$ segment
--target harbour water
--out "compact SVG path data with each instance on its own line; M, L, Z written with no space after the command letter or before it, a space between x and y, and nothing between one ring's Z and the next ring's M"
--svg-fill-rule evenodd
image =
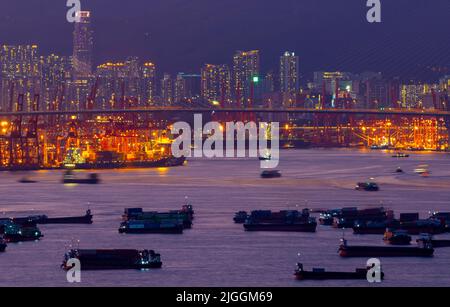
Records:
M312 208L373 207L382 205L395 211L397 217L400 212L420 212L422 217L427 217L429 211L450 211L450 155L445 153L413 153L410 158L391 158L392 153L377 151L313 149L281 151L280 169L284 177L275 179L261 179L258 159L190 159L186 166L167 169L114 170L100 171L101 184L90 186L61 184L62 171L40 171L26 174L39 183L23 184L17 182L24 174L0 172L0 215L5 216L24 216L32 214L46 214L51 217L82 215L89 206L94 215L94 225L39 225L45 236L41 241L9 245L5 253L0 254L0 286L280 286L369 286L368 281L296 281L293 277L296 262L302 262L306 269L324 266L327 270L352 271L357 267L365 267L366 258L343 259L338 256L337 251L342 231L319 225L316 233L244 232L242 225L234 224L232 220L234 212L241 210L266 209L274 210ZM82 272L82 284L75 285L67 283L65 272L60 269L63 256L70 245L86 248L116 248L153 249L162 254L163 268L159 270ZM450 248L436 249L434 258L381 258L385 279L380 286L450 286ZM196 211L193 228L180 235L120 235L117 230L125 207L142 207L148 210L161 210L178 209L184 204L186 195ZM350 244L384 244L380 235L356 236L348 229L345 234ZM360 192L354 190L355 183L371 177L380 185L380 192ZM413 170L423 164L428 164L432 175L427 178L414 174ZM395 174L396 167L401 167L406 174ZM437 237L450 239L449 233ZM87 172L79 172L79 176L87 176Z

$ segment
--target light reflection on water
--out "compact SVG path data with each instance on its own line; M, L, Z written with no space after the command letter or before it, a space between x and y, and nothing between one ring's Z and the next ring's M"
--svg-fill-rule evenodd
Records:
M42 241L8 245L6 253L0 254L0 285L47 285L66 286L65 275L59 268L65 250L79 239L81 248L123 248L154 249L162 254L163 269L146 272L135 271L115 272L82 272L82 285L161 286L257 286L345 285L366 286L366 282L352 281L296 282L292 275L296 262L302 261L307 269L315 267L346 271L365 266L366 259L340 259L336 250L343 232L320 226L316 234L294 233L245 233L240 225L232 224L233 213L240 210L267 209L275 210L301 208L306 205L313 208L333 208L347 206L369 207L383 205L398 212L419 212L425 218L430 210L450 211L450 160L448 154L414 154L408 159L391 159L392 153L379 151L317 150L282 151L280 168L283 178L268 180L259 179L259 160L252 159L191 160L186 166L168 169L108 170L98 171L102 184L66 186L60 183L63 171L40 171L28 174L37 184L21 184L17 182L24 174L0 173L0 212L7 212L0 216L38 214L44 213L50 216L82 215L89 206L94 214L94 225L44 225L40 227L45 236ZM166 210L180 208L186 195L190 198L196 212L193 229L181 235L120 235L117 230L124 207L143 207L149 210ZM408 285L417 286L430 285L449 286L450 280L450 249L436 249L434 259L381 259L386 276L383 285ZM372 177L379 183L382 191L375 193L358 192L353 190L355 183ZM349 230L345 235L351 244L383 244L380 236L354 236ZM428 164L433 174L428 178L422 178L412 172L419 164ZM395 174L395 169L400 166L406 174ZM82 171L78 175L83 177L91 171Z

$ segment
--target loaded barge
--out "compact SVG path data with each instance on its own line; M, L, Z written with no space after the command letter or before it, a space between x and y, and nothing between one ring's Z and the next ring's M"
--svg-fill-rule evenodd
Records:
M342 238L342 243L339 248L339 255L342 257L429 257L433 256L434 250L430 244L426 244L421 247L396 247L374 246L348 246L346 240Z
M91 210L87 210L85 216L67 217L60 217L50 218L46 215L42 215L32 216L20 218L14 218L12 219L14 222L19 224L24 223L30 223L30 222L38 224L93 224L93 216Z
M315 232L317 225L316 219L310 216L308 209L304 209L302 212L296 211L286 211L274 212L267 210L253 211L249 217L246 220L243 226L246 231L272 231L295 232Z
M104 250L72 249L65 254L63 262L61 266L64 270L69 270L73 267L69 263L69 259L78 259L81 264L81 270L113 270L136 269L142 269L161 268L162 264L160 254L155 253L153 250L145 250L141 251L135 250Z
M297 268L294 274L297 280L367 280L368 271L372 268L357 269L353 272L337 272L327 271L322 268L315 268L311 271L305 271L302 264L298 262ZM384 279L384 274L385 273L381 272L381 278Z

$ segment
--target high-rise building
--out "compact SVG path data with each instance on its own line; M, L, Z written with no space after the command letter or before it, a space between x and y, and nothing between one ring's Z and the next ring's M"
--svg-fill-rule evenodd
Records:
M75 26L73 34L73 57L74 75L75 79L85 79L89 78L92 74L93 60L93 32L91 28L91 13L88 11L81 11L76 13L80 16L79 22L75 22Z
M299 57L293 52L285 52L280 58L280 89L282 93L294 95L298 93L299 89Z
M226 65L217 65L207 64L202 68L201 75L201 87L202 99L207 102L213 104L220 103L221 106L228 106L231 102L231 75L229 67Z
M260 69L260 56L258 50L251 51L237 51L234 56L233 61L234 87L234 92L236 99L237 104L240 106L250 106L253 102L254 98L254 89L255 83L259 83Z
M143 98L147 105L151 106L155 104L156 92L156 65L153 63L149 62L145 62L142 67L142 82Z
M170 75L171 74L165 73L163 78L161 81L161 96L163 105L168 106L173 105L174 99L174 90L173 81Z
M4 45L0 47L0 94L0 108L3 110L15 110L16 106L15 102L17 94L25 94L25 103L24 108L29 110L34 94L40 94L41 80L41 68L39 64L38 46L34 45Z
M183 101L187 98L186 91L186 83L182 73L179 73L176 78L174 86L174 99L175 103L178 103Z
M198 100L201 94L201 75L197 74L185 73L179 73L178 76L183 78L183 83L185 95L185 101L188 102L193 102Z
M64 104L65 88L66 84L72 79L72 58L67 56L63 56L53 54L41 57L40 62L42 73L42 85L41 100L45 106L45 108L50 110L55 108L64 109Z

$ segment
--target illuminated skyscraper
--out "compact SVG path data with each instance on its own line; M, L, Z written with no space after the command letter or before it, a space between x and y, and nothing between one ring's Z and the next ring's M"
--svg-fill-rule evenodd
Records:
M285 52L280 58L280 85L282 93L291 94L291 95L296 94L299 90L299 57L293 52Z
M156 68L155 64L150 62L147 62L143 64L142 69L142 78L143 86L142 84L143 94L143 98L147 105L151 106L155 104L156 90Z
M233 61L234 85L234 92L238 106L249 106L254 98L254 87L256 82L257 84L259 80L260 66L260 56L258 50L251 51L237 51L234 56Z
M220 103L221 107L231 103L231 75L229 67L226 65L217 65L207 64L202 68L201 75L201 91L203 100L208 102L212 104L216 103Z
M172 105L174 101L174 96L173 92L174 88L173 85L173 81L170 75L166 73L161 81L161 96L163 105L168 106Z
M88 11L81 11L77 13L80 17L80 21L75 23L75 28L73 34L73 55L74 75L75 79L84 79L88 78L92 75L93 57L93 32L91 29L91 13Z
M40 59L40 63L42 71L42 87L41 100L47 109L51 110L57 107L63 110L63 99L65 95L65 86L72 78L72 58L70 57L52 54L48 56L42 56Z
M0 108L3 110L15 110L16 105L14 104L16 95L19 93L25 94L25 108L29 108L33 99L33 94L40 94L41 78L41 71L39 63L38 48L36 45L4 45L0 47L0 88Z

